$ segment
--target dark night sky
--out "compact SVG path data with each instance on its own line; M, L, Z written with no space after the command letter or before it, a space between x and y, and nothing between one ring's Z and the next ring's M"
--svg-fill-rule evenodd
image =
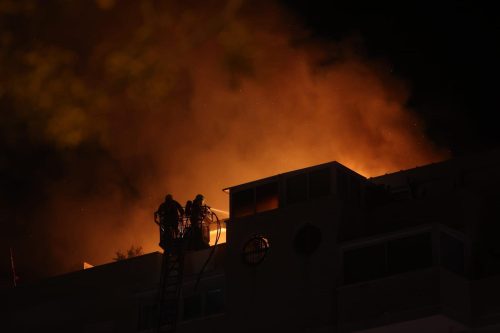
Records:
M427 132L434 141L448 147L455 156L499 146L500 136L495 119L499 109L498 90L500 44L499 15L492 5L470 1L420 2L405 2L398 5L384 1L368 6L347 5L328 1L285 1L302 17L316 36L327 39L340 39L351 35L360 36L363 41L363 47L368 56L387 60L396 74L407 79L411 84L411 97L408 104L426 120Z
M158 129L143 129L140 124L154 124L159 105L176 110L188 109L196 99L193 87L205 65L184 66L170 52L179 58L175 45L183 45L182 33L196 31L198 23L181 23L189 28L176 30L160 49L162 56L158 58L156 43L163 38L145 30L144 36L133 29L141 25L135 1L125 1L111 9L97 9L96 2L104 7L114 1L49 1L31 11L30 1L20 1L26 8L14 9L16 1L0 0L1 64L0 77L0 222L4 231L0 235L1 266L0 271L3 281L9 273L8 246L16 246L20 270L25 280L71 269L68 263L56 270L66 252L76 261L92 256L87 248L70 246L85 239L88 229L79 227L81 221L96 221L111 214L115 220L112 228L102 232L124 228L124 217L136 211L151 212L162 196L163 188L150 193L155 176L177 170L170 159L155 160L154 150L143 152ZM500 137L496 117L500 104L497 97L500 53L499 13L492 6L462 1L425 4L418 2L396 6L384 1L367 7L355 2L349 5L329 1L281 0L280 4L295 17L293 25L308 33L290 37L322 45L348 42L361 59L384 64L383 69L408 86L409 96L403 105L416 113L423 122L423 131L436 146L456 156L499 147ZM258 73L241 50L233 51L224 65L230 76L228 83L233 91L239 89L241 81L258 78ZM225 1L207 1L204 9L192 1L194 17L211 22L209 17L218 15L217 4ZM191 115L187 112L180 114L163 115L175 133ZM241 11L252 13L242 17L267 16L254 13L268 5L247 5ZM150 82L170 83L167 94L158 93ZM233 180L220 180L206 185L219 189L232 184ZM113 143L113 137L125 138L127 150ZM211 131L204 142L220 150L229 148L210 141ZM217 135L226 135L224 124L214 124ZM36 84L38 77L53 83L40 89ZM58 245L49 252L39 251L47 245ZM191 2L184 1L179 12L185 12ZM123 207L121 214L111 213L115 208L114 204ZM107 117L106 130L101 127L101 117ZM239 44L229 37L229 48ZM109 59L117 62L103 69ZM137 65L139 74L127 69ZM31 112L41 104L42 113ZM167 185L179 185L169 177ZM31 75L30 68L37 68L37 75ZM172 66L156 65L164 60ZM239 19L231 19L230 23L237 26ZM230 32L242 33L239 29L229 28ZM187 144L179 154L192 148ZM109 200L109 205L102 205L102 200ZM106 248L108 258L114 253ZM53 232L62 229L70 232Z

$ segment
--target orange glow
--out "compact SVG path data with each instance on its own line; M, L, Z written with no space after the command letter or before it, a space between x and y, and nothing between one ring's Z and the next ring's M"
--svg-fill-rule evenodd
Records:
M54 165L54 177L44 183L44 208L37 216L51 231L51 256L62 262L73 263L68 258L68 247L97 264L111 261L116 251L134 245L142 246L145 253L159 250L158 227L153 222L153 213L169 192L182 206L201 192L209 205L228 212L228 195L220 189L296 169L335 160L368 177L437 161L446 157L446 153L425 138L425 126L407 106L410 93L408 85L389 71L387 64L357 55L348 41L333 43L311 41L289 14L271 1L231 1L165 2L96 0L99 16L112 20L92 30L98 37L93 41L77 37L88 42L84 47L47 46L41 42L15 55L26 69L4 80L10 84L1 93L22 104L30 136L51 146L58 154L57 163L43 163L48 167ZM277 207L277 200L270 197L264 208ZM74 49L85 49L85 55L74 54ZM224 227L219 244L226 241L226 233Z
M94 267L95 266L84 261L83 264L83 268L84 270L87 269Z
M226 228L221 228L221 233L218 242L218 244L226 243ZM209 243L212 247L215 243L215 242L217 234L217 230L213 230L211 231L210 232L210 243Z

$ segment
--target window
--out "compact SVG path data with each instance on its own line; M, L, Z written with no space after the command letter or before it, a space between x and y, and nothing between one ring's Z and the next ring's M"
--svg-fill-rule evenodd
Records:
M220 288L217 289L209 290L204 293L199 293L190 295L183 298L183 303L182 320L185 321L196 319L201 317L223 313L225 310L225 305L224 290ZM141 306L139 313L138 330L140 331L152 329L158 325L158 308L157 304L149 304ZM166 324L168 313L165 305L163 306L162 326Z
M235 193L231 195L231 213L233 217L241 217L253 214L254 212L254 189L246 189L248 190L243 190Z
M209 290L203 293L199 293L188 296L184 298L183 307L183 313L182 320L185 321L201 318L207 316L223 313L225 311L225 307L224 290L220 288L216 289Z
M322 237L321 232L319 228L311 224L308 223L299 229L294 238L293 245L294 248L297 253L306 255L310 255L316 251L319 246L321 242Z
M273 182L260 185L254 189L252 188L244 190L231 194L231 213L232 217L241 217L251 215L257 212L262 212L278 208L279 206L279 189L278 182Z
M255 236L246 242L243 248L242 256L244 262L250 265L256 265L262 262L266 256L269 248L269 242L267 238L260 236Z
M304 173L292 176L286 179L286 204L292 204L302 202L311 199L327 196L331 193L331 173L329 168L322 168L324 169L315 170L308 173Z
M201 317L202 313L202 301L201 294L195 294L184 298L183 314L182 318L184 319L182 320L189 320Z
M329 167L324 169L316 170L309 173L309 194L310 198L315 198L330 195L330 188L331 180L330 171Z
M430 233L425 233L417 235L399 239L389 241L387 245L388 274L393 274L400 273L412 270L420 269L428 267L432 265L432 246Z
M430 233L423 233L402 238L390 240L382 243L361 248L354 249L344 252L343 258L344 276L344 283L347 284L371 280L387 276L414 270L418 270L432 266L432 242Z
M344 254L344 283L348 284L375 279L384 276L386 268L385 249L385 244L378 244L372 246L351 250L345 253Z
M270 210L278 208L279 202L279 190L277 181L263 185L257 186L256 191L256 211L261 212Z
M307 175L305 173L290 177L286 181L286 193L287 201L286 199L287 204L291 204L301 202L307 200Z
M216 314L224 312L225 309L224 294L222 289L214 289L216 290L211 290L207 291L206 296L205 311L205 315L209 315Z
M447 269L455 273L460 274L464 274L465 259L464 256L464 246L463 242L456 238L446 233L440 233L440 261L442 266Z

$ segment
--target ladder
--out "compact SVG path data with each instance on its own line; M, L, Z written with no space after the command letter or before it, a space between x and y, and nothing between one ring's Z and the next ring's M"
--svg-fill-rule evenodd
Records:
M160 288L158 304L158 319L157 332L174 333L177 326L179 299L181 295L184 263L184 256L186 248L185 238L182 237L174 240L169 248L164 250L163 254L160 281Z
M179 300L181 296L185 254L190 244L192 247L193 230L189 217L182 217L179 222L179 233L161 246L164 250L162 259L158 305L158 315L157 328L156 332L175 333L179 314ZM216 246L220 233L220 222L216 214L211 211L208 206L204 206L206 212L201 224L207 226L213 223L217 223L217 235ZM216 247L214 245L209 257L203 266L196 282L197 287L202 274L208 262L213 255Z

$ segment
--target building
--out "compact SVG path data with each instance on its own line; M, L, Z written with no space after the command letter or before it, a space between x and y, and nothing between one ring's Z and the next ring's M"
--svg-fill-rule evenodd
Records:
M187 254L177 332L277 332L356 332L360 333L425 332L445 333L500 332L500 172L500 150L452 160L367 179L337 162L333 162L281 174L228 188L231 215L227 223L227 242L218 246L205 272L198 275L212 248ZM161 261L161 253L152 253L143 256L61 276L11 290L3 297L8 305L6 312L10 331L95 332L154 332L158 319L155 313Z
M157 251L146 255L99 266L43 280L33 285L21 285L11 291L2 301L7 307L2 313L7 318L1 322L8 323L6 332L126 332L154 331L157 325L155 306L157 300L162 254ZM199 271L209 254L209 249L186 255L185 276L184 282L180 328L190 331L197 331L210 321L215 329L224 318L224 300L223 290L224 282L223 265L225 246L220 245L203 275L203 280L195 294L194 287ZM204 321L194 320L202 316Z

